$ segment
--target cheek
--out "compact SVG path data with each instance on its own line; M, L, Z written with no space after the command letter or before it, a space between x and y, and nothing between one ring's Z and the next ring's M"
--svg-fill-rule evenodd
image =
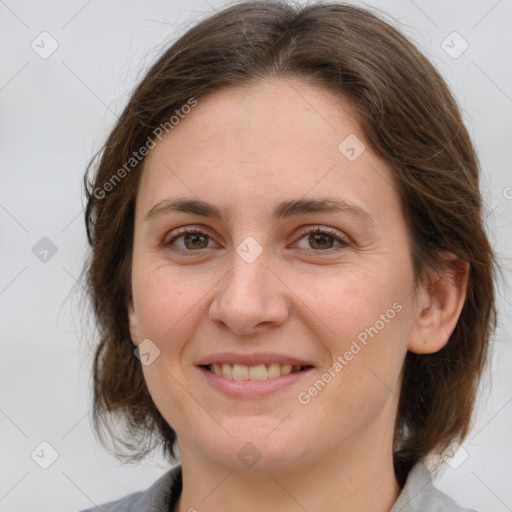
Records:
M300 299L304 306L299 309L303 324L311 330L319 348L326 353L326 370L331 363L330 373L325 377L333 393L328 393L333 403L341 396L345 397L342 402L357 400L362 396L380 398L389 392L386 388L394 388L405 356L410 326L410 314L412 310L407 302L407 276L403 275L400 280L390 271L384 273L382 265L377 272L353 268L342 270L330 279L316 279L303 275L294 279L296 289L301 290Z
M307 326L314 326L318 339L327 340L330 347L343 350L346 342L353 339L378 322L377 327L380 332L385 321L386 331L389 331L388 325L394 323L394 318L400 316L396 310L401 308L392 304L402 305L407 294L407 279L405 275L398 278L382 266L373 268L344 267L333 273L332 268L327 272L314 275L297 272L284 277L289 283L294 283L293 289L299 299L295 301L302 319ZM385 320L380 320L382 314Z
M135 275L133 291L139 332L142 339L149 339L158 347L159 355L151 365L143 365L142 369L147 386L154 402L167 421L173 428L180 425L181 418L189 416L190 398L184 386L181 364L183 351L186 347L186 343L204 313L199 310L200 299L208 288L204 281L191 273L190 277L184 278L185 272L178 273L174 267L161 265L139 267L139 273Z
M142 337L149 338L163 350L170 345L175 346L169 343L169 339L178 339L177 333L183 331L197 316L202 296L209 287L203 275L191 273L185 277L186 273L182 271L178 272L169 265L161 265L153 269L141 267L140 272L134 274L134 282L133 293L139 331Z

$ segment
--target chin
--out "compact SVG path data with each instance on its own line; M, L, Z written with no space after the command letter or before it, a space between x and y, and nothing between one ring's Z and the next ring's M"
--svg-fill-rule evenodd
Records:
M283 426L276 428L280 423L273 418L259 419L244 417L236 420L236 430L231 422L231 429L227 421L222 424L233 437L225 433L221 438L217 435L204 439L199 442L203 454L208 453L215 463L236 471L257 473L261 471L276 472L286 467L296 466L306 455L307 445L302 434L293 435L289 427L285 428Z

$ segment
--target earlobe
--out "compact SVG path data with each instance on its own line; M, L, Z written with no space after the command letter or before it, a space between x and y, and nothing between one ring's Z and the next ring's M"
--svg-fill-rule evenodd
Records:
M444 270L431 273L429 284L418 291L417 314L415 325L408 344L408 350L417 354L428 353L434 353L440 350L448 343L449 339L455 328L465 301L467 284L469 273L469 263L458 258L451 253L444 252L440 254L447 263Z

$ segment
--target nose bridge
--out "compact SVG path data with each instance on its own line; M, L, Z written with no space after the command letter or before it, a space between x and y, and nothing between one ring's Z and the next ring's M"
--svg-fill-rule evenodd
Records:
M244 234L242 230L244 224L242 221L237 227L242 235L234 249L231 262L231 269L228 279L230 286L235 286L229 293L236 293L245 291L250 294L249 288L252 287L254 292L254 296L258 295L265 294L268 283L263 282L268 280L268 276L265 275L269 273L267 266L272 263L269 260L269 256L267 236L263 230L258 230L251 233L246 230ZM253 223L252 218L244 221L246 226Z
M223 291L227 299L234 300L241 300L246 307L259 307L270 299L269 276L270 272L267 266L269 262L266 254L261 250L260 254L256 255L254 246L251 246L251 242L243 242L237 249L232 259L231 270L227 277Z
M268 267L271 263L268 258L267 251L253 239L244 239L233 254L232 262L230 270L220 284L216 295L210 307L210 318L214 321L223 323L233 330L243 334L248 334L260 324L278 324L286 319L288 310L279 282Z

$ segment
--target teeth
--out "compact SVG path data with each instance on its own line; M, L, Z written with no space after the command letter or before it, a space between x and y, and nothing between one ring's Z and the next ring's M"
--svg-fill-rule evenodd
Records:
M296 372L300 371L303 367L300 365L282 364L272 363L268 365L261 364L252 366L249 366L238 364L233 365L225 363L222 364L214 363L208 367L210 371L218 375L235 380L265 380L269 378L274 378Z
M232 379L235 380L248 380L249 378L249 367L243 365L235 364L234 366L233 364L232 375Z
M276 363L274 363L268 365L268 376L269 378L273 378L277 377L281 375L281 372L280 365Z
M268 378L268 373L265 365L261 364L261 365L252 366L248 367L248 379L251 380L264 380ZM238 379L241 380L247 380L245 379Z

